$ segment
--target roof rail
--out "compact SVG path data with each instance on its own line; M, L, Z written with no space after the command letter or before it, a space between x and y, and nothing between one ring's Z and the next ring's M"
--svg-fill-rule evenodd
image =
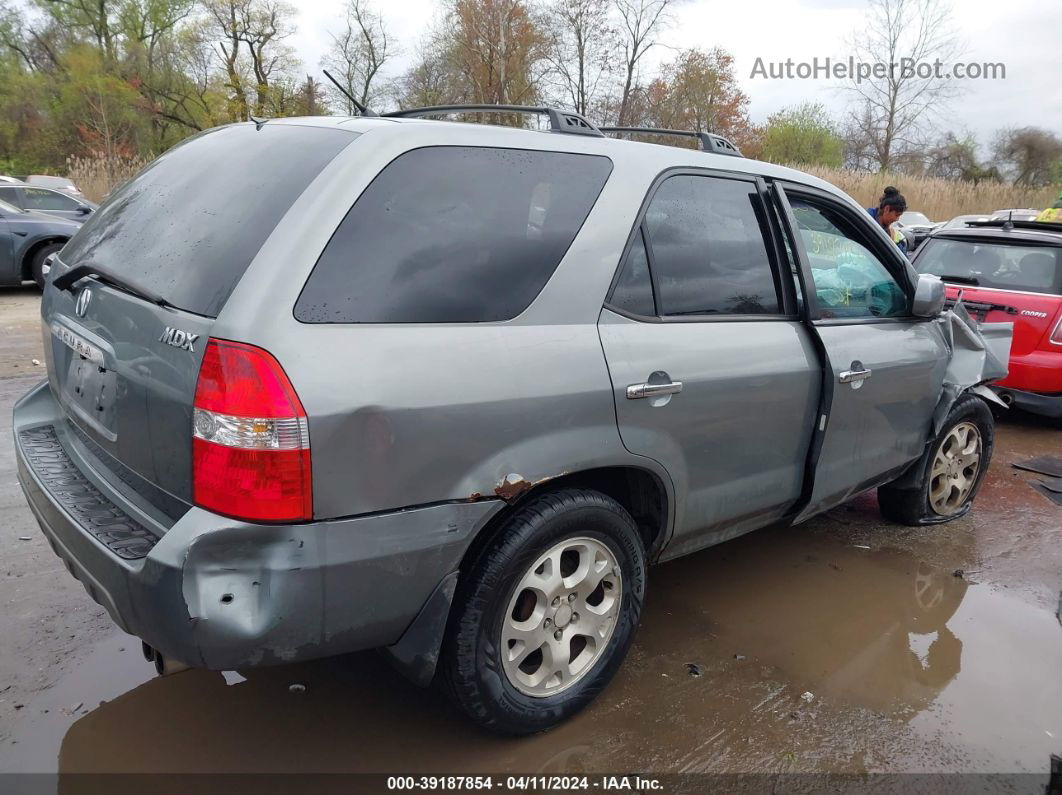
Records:
M516 113L546 115L549 119L551 132L603 137L600 130L578 113L541 106L533 106L490 104L454 104L414 108L384 113L382 117L403 118L410 118L458 113Z
M666 135L697 138L699 142L701 150L730 156L743 157L739 149L727 139L714 133L646 127L601 127L600 132L605 133L628 133Z

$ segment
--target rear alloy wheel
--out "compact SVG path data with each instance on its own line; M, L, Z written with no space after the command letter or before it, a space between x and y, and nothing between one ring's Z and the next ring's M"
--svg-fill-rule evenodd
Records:
M592 669L611 639L622 600L622 580L616 558L606 545L592 538L572 538L557 543L530 566L517 585L505 617L502 630L503 669L511 685L526 695L540 697L564 692Z
M441 659L438 679L456 705L478 724L497 733L520 735L548 729L582 709L608 684L624 659L638 625L645 586L645 554L635 521L619 503L598 491L567 489L534 497L516 511L462 570Z

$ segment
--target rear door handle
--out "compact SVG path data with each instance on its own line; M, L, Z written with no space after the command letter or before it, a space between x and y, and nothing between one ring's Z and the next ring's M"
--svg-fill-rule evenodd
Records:
M872 370L868 368L866 369L856 369L843 371L839 373L839 379L840 383L849 383L860 382L872 376Z
M673 381L669 383L657 384L652 384L646 383L629 385L626 390L626 397L631 400L649 398L677 394L683 391L683 384L679 381Z

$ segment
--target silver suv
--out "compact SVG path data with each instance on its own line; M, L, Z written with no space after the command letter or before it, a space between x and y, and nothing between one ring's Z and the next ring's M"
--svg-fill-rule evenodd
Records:
M585 706L612 678L632 642L646 590L646 567L774 523L797 523L876 486L885 515L912 524L944 522L968 511L992 455L993 421L980 389L1009 345L995 355L961 313L944 313L942 283L917 274L861 208L834 187L804 173L742 158L726 140L700 135L703 151L610 138L574 114L546 111L551 129L542 131L401 117L281 119L216 128L175 147L114 193L58 255L42 301L49 378L19 401L13 414L20 482L51 546L122 629L139 637L161 673L187 666L233 670L381 647L415 683L440 682L472 719L500 733L527 733L549 727Z

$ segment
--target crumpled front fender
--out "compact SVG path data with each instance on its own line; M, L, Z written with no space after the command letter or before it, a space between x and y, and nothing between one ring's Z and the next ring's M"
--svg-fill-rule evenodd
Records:
M961 395L967 391L974 391L985 399L1006 406L984 385L1006 377L1013 333L1013 323L986 323L979 326L966 310L960 297L953 309L944 313L939 320L950 352L950 357L943 381L943 389L932 417L933 437L939 433L952 407Z

